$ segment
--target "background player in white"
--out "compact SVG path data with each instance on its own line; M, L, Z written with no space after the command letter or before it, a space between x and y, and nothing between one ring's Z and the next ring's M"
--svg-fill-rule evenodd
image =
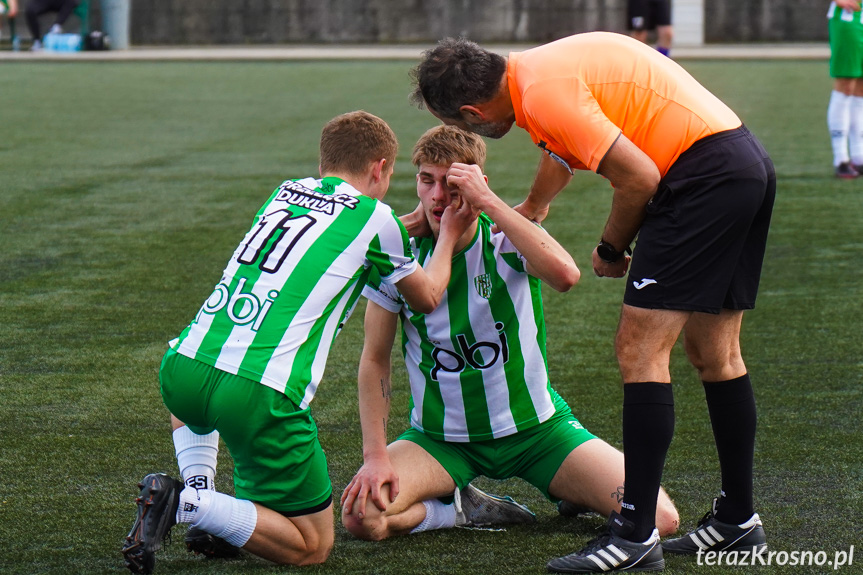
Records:
M619 508L624 476L623 454L585 430L549 384L545 358L545 332L539 279L564 292L579 280L579 270L569 254L549 234L514 211L490 190L482 173L486 148L481 138L450 126L437 126L424 134L413 150L421 208L402 219L413 236L429 228L434 237L412 240L420 264L437 251L443 214L454 202L466 201L483 211L457 242L452 265L453 272L443 303L429 315L416 310L394 289L372 283L363 291L369 300L365 321L365 343L359 371L360 418L362 423L364 464L341 495L343 525L358 538L378 540L394 535L446 527L531 521L533 515L510 499L487 495L468 484L479 475L502 479L515 476L525 478L552 500L564 500L606 515ZM402 320L404 353L412 391L411 428L388 446L386 440L390 390L390 358L400 313ZM656 523L664 534L675 532L679 515L666 493L660 492ZM438 499L455 495L455 504L446 505ZM502 232L492 234L492 219Z
M448 281L454 244L473 218L469 205L447 210L442 219L441 252L423 271L410 252L406 230L382 200L388 188L397 149L396 136L383 120L363 111L335 117L322 129L320 177L285 181L261 208L250 231L235 251L215 289L190 325L171 343L160 368L161 393L174 421L175 439L184 484L164 474L150 474L141 482L137 516L123 549L127 568L137 573L152 573L155 551L176 521L189 524L278 564L307 564L324 562L334 542L332 492L326 462L308 406L321 379L329 349L355 303L371 270L400 289L413 305L430 313L439 303ZM217 430L233 456L236 498L214 491L212 485L218 441Z

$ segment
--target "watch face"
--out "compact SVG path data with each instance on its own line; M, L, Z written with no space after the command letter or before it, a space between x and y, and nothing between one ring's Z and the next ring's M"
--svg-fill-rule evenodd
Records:
M614 263L620 259L621 253L622 252L618 252L612 247L608 244L601 242L597 247L597 255L604 261L608 263Z

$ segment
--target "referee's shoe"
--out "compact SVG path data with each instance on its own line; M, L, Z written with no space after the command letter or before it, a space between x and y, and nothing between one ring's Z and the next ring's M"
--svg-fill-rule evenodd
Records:
M549 562L546 569L553 573L603 573L616 570L625 571L661 571L665 565L662 548L659 542L659 533L655 528L650 537L642 543L629 541L622 536L630 534L634 526L631 521L626 520L618 512L612 512L606 531L588 543L582 550Z
M759 516L756 512L744 523L738 525L726 523L717 520L715 516L717 499L714 499L711 511L704 515L695 529L681 537L668 540L662 543L663 552L678 554L693 555L700 552L719 551L748 550L754 552L759 552L767 546L765 532Z

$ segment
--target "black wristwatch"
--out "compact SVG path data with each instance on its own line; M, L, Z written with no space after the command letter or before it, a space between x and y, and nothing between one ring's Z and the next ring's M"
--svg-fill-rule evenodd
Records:
M612 245L603 239L601 239L596 249L598 257L608 263L615 263L619 261L627 250L619 251Z

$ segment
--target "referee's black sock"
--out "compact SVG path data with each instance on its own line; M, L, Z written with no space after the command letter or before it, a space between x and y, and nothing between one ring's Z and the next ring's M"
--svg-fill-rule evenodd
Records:
M738 378L720 382L703 382L721 469L722 491L717 507L716 518L725 523L740 524L748 520L754 512L753 503L753 463L756 428L756 407L749 375L746 374Z
M643 542L652 534L655 524L657 501L665 458L674 432L674 405L671 384L654 382L624 383L623 418L623 438L625 461L625 483L621 514L626 519L634 523L634 531L625 537L633 541Z

